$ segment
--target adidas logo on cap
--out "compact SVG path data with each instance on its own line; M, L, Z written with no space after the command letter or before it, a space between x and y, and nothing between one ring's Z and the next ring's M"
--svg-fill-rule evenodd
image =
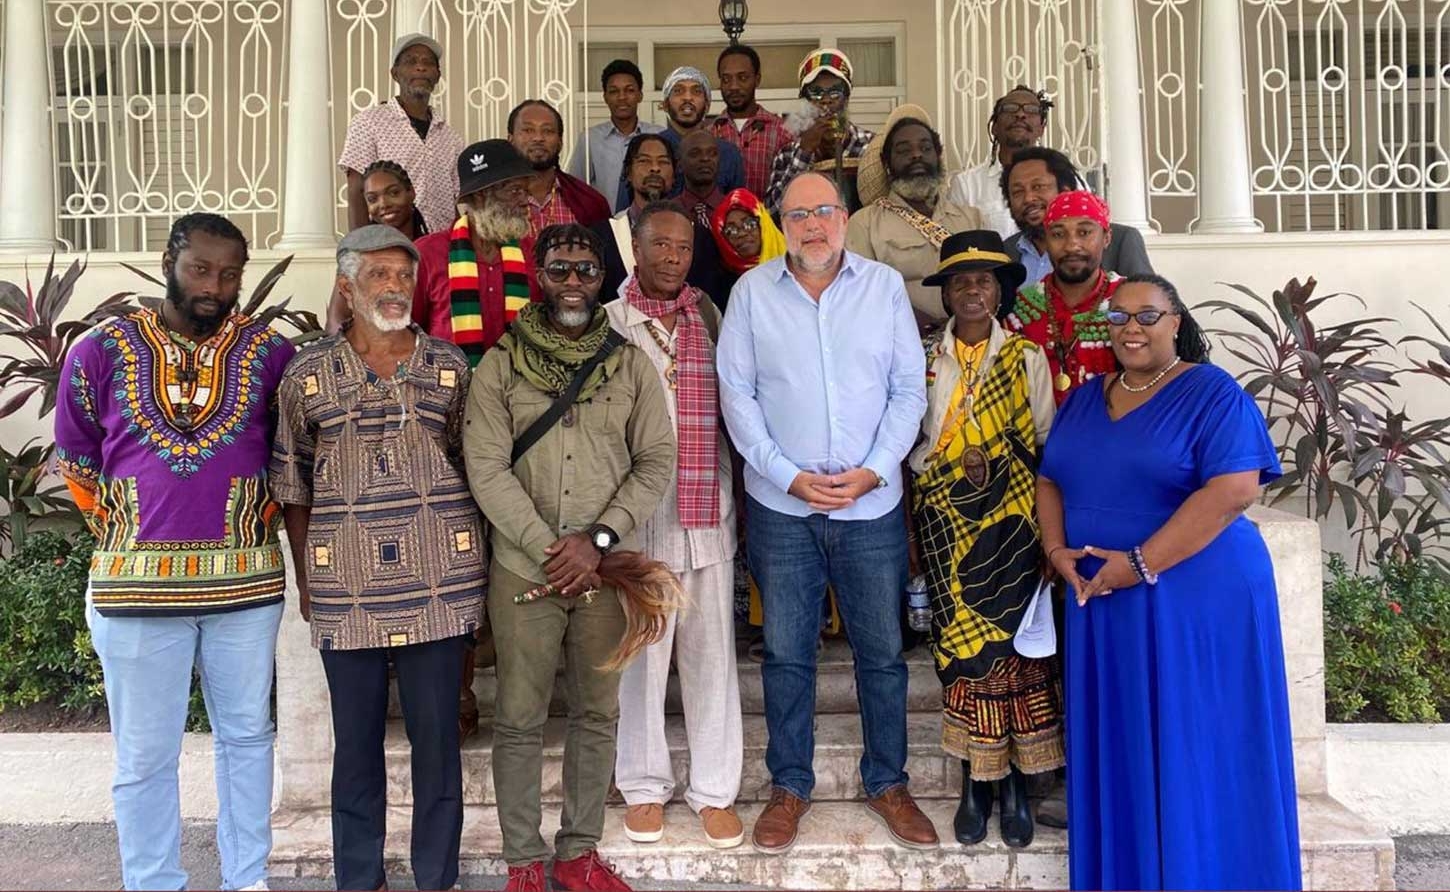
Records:
M473 167L473 172L478 172L487 168L488 164L484 155L477 154L470 157L470 161Z

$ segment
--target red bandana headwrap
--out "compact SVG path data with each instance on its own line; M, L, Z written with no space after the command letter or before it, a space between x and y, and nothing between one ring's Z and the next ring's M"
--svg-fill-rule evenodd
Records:
M675 391L677 411L677 497L682 527L687 529L714 528L720 522L717 423L719 406L713 344L698 307L710 297L687 283L673 302L651 298L643 293L636 276L632 274L625 282L621 292L626 301L652 319L676 313L676 348L670 357L676 374L670 385Z
M1095 194L1084 190L1075 190L1059 193L1048 206L1043 219L1043 227L1049 226L1060 219L1080 217L1089 219L1097 223L1105 230L1110 227L1110 217L1108 205Z

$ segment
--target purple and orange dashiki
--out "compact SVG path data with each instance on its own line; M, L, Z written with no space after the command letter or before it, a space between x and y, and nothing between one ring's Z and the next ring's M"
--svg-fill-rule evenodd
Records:
M295 350L290 342L265 325L234 314L207 340L196 345L167 329L155 311L149 309L99 324L73 348L60 381L55 431L59 468L98 540L89 575L95 609L107 616L175 616L223 612L274 603L284 597L285 575L277 533L281 512L268 493L267 472L275 423L275 391Z

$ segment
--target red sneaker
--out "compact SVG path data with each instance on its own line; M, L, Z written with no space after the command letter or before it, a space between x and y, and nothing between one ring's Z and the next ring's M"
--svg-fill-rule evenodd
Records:
M612 865L602 859L596 850L591 850L584 855L567 861L555 861L553 867L553 880L557 888L574 892L632 892L631 887L624 882Z
M545 880L544 863L540 860L522 867L509 866L508 871L508 878L505 888L505 892L547 892L547 886Z

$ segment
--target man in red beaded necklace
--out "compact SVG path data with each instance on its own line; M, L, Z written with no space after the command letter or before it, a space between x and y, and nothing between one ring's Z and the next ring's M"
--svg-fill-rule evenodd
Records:
M1053 271L1040 282L1021 289L1012 313L1006 320L1007 327L1042 346L1048 356L1056 403L1061 406L1073 388L1100 375L1115 371L1116 362L1109 343L1105 313L1107 303L1122 277L1102 267L1103 255L1111 239L1110 218L1106 202L1090 192L1077 190L1059 193L1047 209L1043 222Z

